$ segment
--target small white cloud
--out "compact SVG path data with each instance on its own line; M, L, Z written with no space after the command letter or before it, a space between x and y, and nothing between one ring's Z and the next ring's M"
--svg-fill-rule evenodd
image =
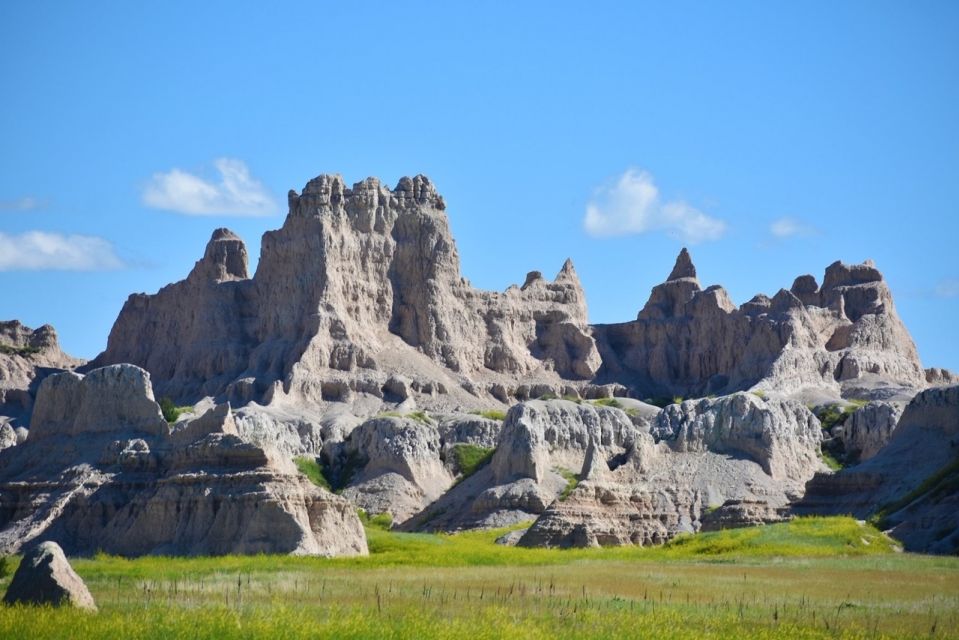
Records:
M794 218L790 217L781 217L770 224L769 231L774 237L783 239L793 237L806 237L818 234L817 229Z
M116 254L110 242L100 237L80 235L67 235L38 231L31 231L20 234L8 234L0 232L0 271L33 270L61 270L84 271L118 269L124 267L124 263Z
M45 208L47 204L45 200L31 196L25 196L12 200L0 201L0 210L7 211L27 211Z
M645 233L651 231L663 231L690 243L715 240L723 235L727 227L725 222L707 215L683 201L662 202L652 175L647 172L630 168L613 183L597 190L592 200L588 203L583 223L585 231L593 236L610 236Z
M959 278L951 278L940 281L935 288L935 296L942 298L952 298L959 297Z
M153 208L168 210L190 215L214 215L261 216L273 214L277 209L274 199L260 181L253 177L245 163L236 159L220 158L214 161L214 166L219 174L219 181L215 183L176 168L166 173L155 173L142 193L143 204Z

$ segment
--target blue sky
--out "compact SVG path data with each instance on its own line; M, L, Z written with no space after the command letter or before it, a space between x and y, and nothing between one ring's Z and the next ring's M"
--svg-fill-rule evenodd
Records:
M633 319L652 286L665 278L680 247L689 244L703 284L722 283L739 304L760 291L771 295L805 272L818 276L836 258L855 263L872 257L886 276L925 364L959 369L959 260L959 2L503 3L361 3L11 2L0 3L0 318L55 325L68 352L90 358L103 348L112 322L129 293L155 290L187 274L215 227L228 226L244 237L255 261L262 232L282 224L286 191L321 173L341 173L349 183L373 174L392 184L402 175L428 174L444 194L466 277L482 288L503 289L535 268L552 276L571 256L586 288L592 322Z

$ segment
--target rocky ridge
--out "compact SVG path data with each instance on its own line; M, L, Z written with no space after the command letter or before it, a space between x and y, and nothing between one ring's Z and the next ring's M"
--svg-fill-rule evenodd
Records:
M297 472L290 459L271 449L250 444L239 438L229 405L222 404L168 426L154 400L148 373L132 365L113 365L86 374L62 373L48 377L40 386L29 436L22 445L0 452L0 553L15 553L39 538L59 542L69 553L90 553L99 550L120 555L167 554L286 553L319 555L366 554L365 536L351 504L313 485Z
M583 289L569 260L552 282L531 271L522 284L500 293L476 290L462 277L443 199L427 177L402 178L392 191L371 177L348 188L339 176L320 175L289 196L289 213L281 229L264 234L257 274L248 275L246 245L228 229L218 229L188 277L152 295L136 294L128 299L95 366L129 361L150 371L159 393L188 403L210 395L240 406L252 401L282 410L314 408L322 412L334 402L359 407L363 418L375 415L382 404L398 404L412 398L423 408L445 410L506 404L547 395L578 397L696 397L752 389L794 396L812 390L830 395L884 398L951 381L950 372L923 369L910 336L897 315L888 286L872 262L852 266L838 262L827 267L821 287L813 276L803 276L771 298L760 294L737 308L721 286L701 287L690 254L683 248L666 282L656 286L635 321L589 327Z
M959 550L959 448L959 386L928 389L917 395L906 407L888 443L866 461L834 474L819 473L808 483L804 498L794 508L801 514L852 514L860 518L872 517L910 550L951 554Z
M475 290L460 274L458 253L450 233L443 200L427 177L403 178L392 191L372 177L347 188L339 176L320 176L289 196L290 210L282 229L265 233L256 275L247 277L245 245L228 230L216 230L204 255L187 278L152 295L136 294L127 301L96 364L132 362L152 372L159 393L190 401L209 394L244 404L254 399L261 403L351 401L357 393L399 402L414 394L420 397L451 396L461 404L474 396L473 377L489 385L498 375L509 381L531 380L590 379L600 360L588 331L584 294L571 262L566 262L553 282L531 272L523 285L498 293Z
M83 364L82 360L70 357L61 350L56 332L52 326L46 325L34 330L16 320L0 322L0 449L16 444L16 440L3 433L5 424L11 429L26 427L32 410L37 387L46 376L53 372L71 369Z

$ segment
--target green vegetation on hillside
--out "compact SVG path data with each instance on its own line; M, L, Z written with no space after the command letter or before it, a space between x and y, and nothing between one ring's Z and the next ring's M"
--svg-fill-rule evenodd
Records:
M561 493L559 497L559 501L565 501L578 485L580 481L579 476L570 470L568 469L558 467L554 469L568 482L566 486Z
M515 548L493 544L507 529L447 535L407 534L387 531L375 517L367 520L370 557L331 559L284 556L247 556L125 559L106 556L72 560L98 602L99 614L63 608L0 607L0 637L35 638L267 638L526 638L557 640L568 638L856 638L951 637L959 633L959 558L939 558L890 553L891 544L881 533L850 518L806 518L770 526L683 536L662 547L556 550Z
M31 346L16 347L12 345L0 344L0 354L14 356L19 356L27 358L40 352L40 348Z
M925 496L932 498L954 494L959 492L959 456L952 462L944 466L924 480L918 487L893 502L882 505L870 518L870 522L879 528L886 529L888 525L886 519L892 514L899 510L904 508L916 500Z
M623 404L619 400L615 398L601 398L590 401L592 405L599 406L603 406L622 409L624 408Z
M182 414L187 413L193 410L193 406L178 406L168 397L163 397L159 402L162 414L165 420L171 424L175 423Z
M471 444L459 443L454 445L452 450L455 464L457 468L464 478L468 477L490 461L495 451L495 448L488 448Z
M477 410L470 413L481 416L488 419L497 421L501 421L505 420L506 412L496 409L489 410Z
M420 422L429 425L433 424L433 420L428 415L425 411L414 411L406 413L402 413L397 411L389 411L383 412L377 415L376 418L389 417L406 418Z
M322 467L315 458L302 456L294 458L294 462L298 470L303 474L314 484L328 490L332 490L331 485L325 476Z

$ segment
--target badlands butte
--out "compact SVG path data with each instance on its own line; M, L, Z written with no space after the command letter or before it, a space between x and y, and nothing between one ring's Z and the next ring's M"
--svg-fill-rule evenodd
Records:
M347 555L368 553L359 509L407 531L451 531L532 522L501 542L533 546L651 545L681 533L774 522L800 514L850 514L877 522L908 550L955 554L959 542L959 380L946 370L924 368L876 265L831 263L820 280L805 274L770 298L761 294L737 307L720 285L703 288L686 249L634 318L617 324L589 325L583 289L570 260L550 279L535 270L504 292L478 291L463 277L442 198L427 177L402 178L393 190L371 177L348 188L339 176L320 176L289 196L289 212L281 229L264 233L256 274L250 275L245 243L228 229L217 229L187 277L154 293L130 295L110 333L105 350L90 363L64 355L50 326L32 330L15 321L0 323L0 551L15 554L42 541L56 541L70 554L178 554L277 553ZM319 469L326 482L312 482L300 469Z

